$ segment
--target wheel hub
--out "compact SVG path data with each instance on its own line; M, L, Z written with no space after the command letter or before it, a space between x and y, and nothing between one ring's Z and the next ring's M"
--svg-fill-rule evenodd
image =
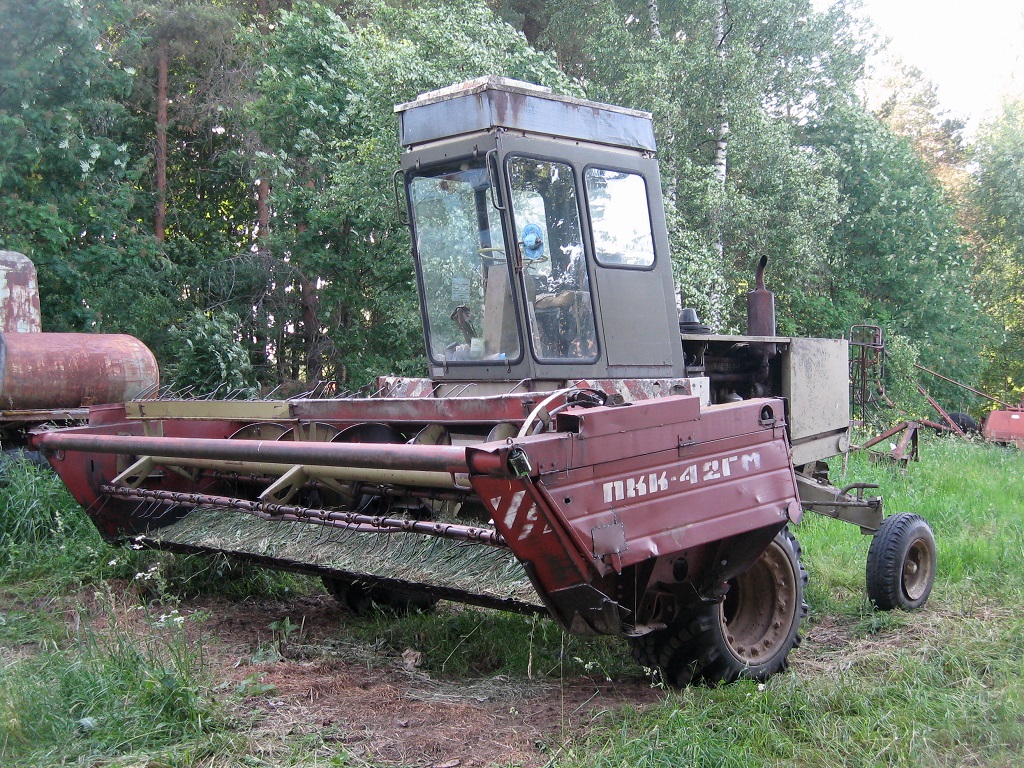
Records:
M932 581L931 560L927 543L920 538L911 545L904 565L902 577L903 591L909 600L918 600L928 588Z
M733 654L745 664L758 665L776 653L787 648L798 596L796 580L789 559L778 544L773 542L766 552L748 571L732 580L720 613L725 637Z

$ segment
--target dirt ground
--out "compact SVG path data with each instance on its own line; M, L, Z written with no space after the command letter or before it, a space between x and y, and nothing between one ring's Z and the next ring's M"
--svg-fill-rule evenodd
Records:
M589 679L567 681L561 685L518 683L491 679L482 684L438 682L415 668L415 650L381 668L379 656L372 667L358 658L348 659L324 654L345 615L328 596L290 600L285 609L293 616L300 613L304 620L301 643L282 647L283 659L257 664L237 664L238 659L252 656L255 641L253 627L266 627L282 605L209 605L197 600L195 606L211 616L203 625L204 632L217 638L219 676L238 683L258 673L260 685L274 685L273 695L245 701L256 728L293 734L329 729L328 739L343 743L351 754L379 763L452 767L513 763L528 766L545 764L551 757L550 752L594 718L622 705L657 701L661 695L646 683L632 682L597 685Z
M325 756L341 747L355 760L369 764L445 768L506 764L541 766L596 719L627 705L639 708L659 701L666 695L642 679L610 682L581 677L554 683L503 678L439 680L417 668L416 652L411 648L401 657L376 652L373 647L339 644L337 628L347 615L329 595L312 595L283 601L267 600L229 601L203 597L181 601L176 609L181 617L199 613L203 620L184 622L190 634L201 633L204 661L216 682L215 694L221 697L267 761L286 753L294 743L326 744ZM129 630L152 631L129 588L123 595L123 610L90 610L94 596L82 593L78 598L94 628L102 635L107 621L116 620ZM287 617L298 630L276 645L269 626Z

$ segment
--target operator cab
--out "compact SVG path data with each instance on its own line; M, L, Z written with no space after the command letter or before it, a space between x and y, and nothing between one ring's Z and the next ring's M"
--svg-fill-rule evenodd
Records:
M419 96L414 102L397 106L404 154L402 164L431 375L435 380L566 380L588 378L673 378L685 376L650 114L552 94L548 89L504 78L487 77Z

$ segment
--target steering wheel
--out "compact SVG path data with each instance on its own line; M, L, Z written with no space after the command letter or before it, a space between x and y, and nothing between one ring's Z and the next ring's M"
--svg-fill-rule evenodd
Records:
M495 262L503 262L507 258L506 253L503 247L484 247L477 250L478 255L485 259Z

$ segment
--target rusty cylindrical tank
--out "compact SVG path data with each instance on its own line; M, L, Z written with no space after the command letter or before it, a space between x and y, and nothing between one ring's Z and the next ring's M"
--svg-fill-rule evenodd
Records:
M151 351L140 340L127 335L68 333L2 333L0 337L0 410L38 410L68 408L104 403L123 402L140 396L158 386L159 374L157 363Z

